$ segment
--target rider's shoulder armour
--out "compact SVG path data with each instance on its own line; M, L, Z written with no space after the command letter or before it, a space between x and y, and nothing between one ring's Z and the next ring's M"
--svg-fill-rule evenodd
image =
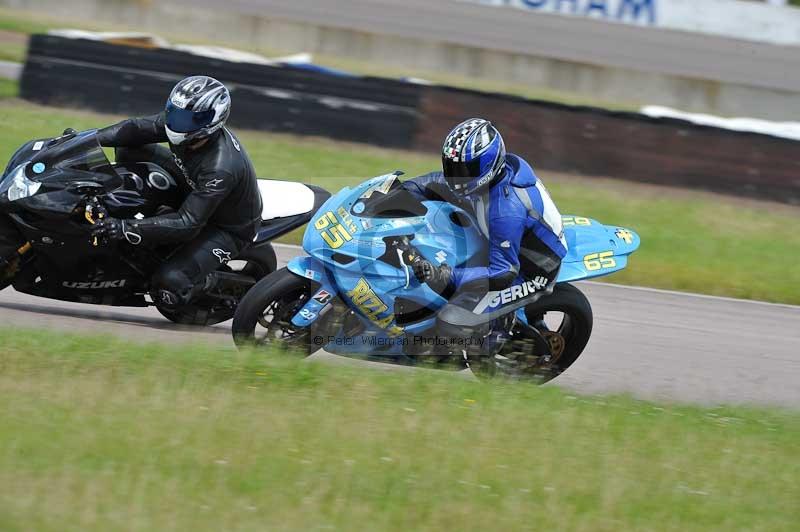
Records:
M538 179L530 165L524 160L518 156L513 154L508 154L506 159L512 175L510 182L512 186L520 188L527 188L536 185Z

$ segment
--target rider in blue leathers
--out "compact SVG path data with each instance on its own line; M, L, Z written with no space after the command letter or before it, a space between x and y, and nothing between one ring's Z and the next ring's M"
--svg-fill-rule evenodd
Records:
M528 163L516 155L507 154L502 136L488 120L476 118L465 121L455 127L445 139L442 156L443 170L415 178L404 183L404 187L416 195L432 199L447 199L442 192L452 191L451 201L459 203L475 214L479 227L489 243L488 257L485 265L452 268L446 264L437 264L423 259L415 261L414 272L419 280L438 292L484 293L509 288L522 273L523 280L535 280L537 289L549 289L554 285L562 259L567 251L560 214L547 191Z

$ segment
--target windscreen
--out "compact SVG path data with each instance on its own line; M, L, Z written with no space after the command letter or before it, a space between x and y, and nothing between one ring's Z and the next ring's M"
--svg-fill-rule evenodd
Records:
M61 169L105 174L114 177L119 177L99 144L97 138L96 129L75 134L74 136L57 138L46 142L32 158L29 167L29 175L35 179L35 175L53 167Z

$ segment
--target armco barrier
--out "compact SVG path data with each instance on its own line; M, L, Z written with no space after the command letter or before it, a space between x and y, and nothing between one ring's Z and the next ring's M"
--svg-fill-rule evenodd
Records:
M637 114L563 105L444 87L431 87L378 78L333 75L301 69L225 62L171 50L151 50L48 36L33 36L21 83L22 97L46 104L75 105L101 111L133 115L153 112L163 106L166 95L177 80L188 74L208 73L230 85L235 103L231 125L262 130L321 136L385 146L435 152L451 126L469 116L485 116L501 127L509 148L531 160L538 168L694 188L800 204L800 142L763 135L735 132L672 119L656 119Z

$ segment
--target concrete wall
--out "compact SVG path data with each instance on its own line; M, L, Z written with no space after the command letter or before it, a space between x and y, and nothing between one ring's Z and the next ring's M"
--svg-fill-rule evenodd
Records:
M796 118L800 111L800 48L774 46L587 20L447 1L409 0L388 4L364 0L338 0L334 3L310 0L186 0L161 1L137 0L0 0L0 5L44 12L48 15L84 19L155 32L173 40L188 37L246 47L328 54L397 66L484 78L494 78L613 101L663 105L689 111L784 120Z
M707 34L777 44L800 45L800 9L790 8L777 2L770 3L734 0L493 0L459 0L465 2L476 3L498 7L510 7L530 11L596 19L611 22Z

